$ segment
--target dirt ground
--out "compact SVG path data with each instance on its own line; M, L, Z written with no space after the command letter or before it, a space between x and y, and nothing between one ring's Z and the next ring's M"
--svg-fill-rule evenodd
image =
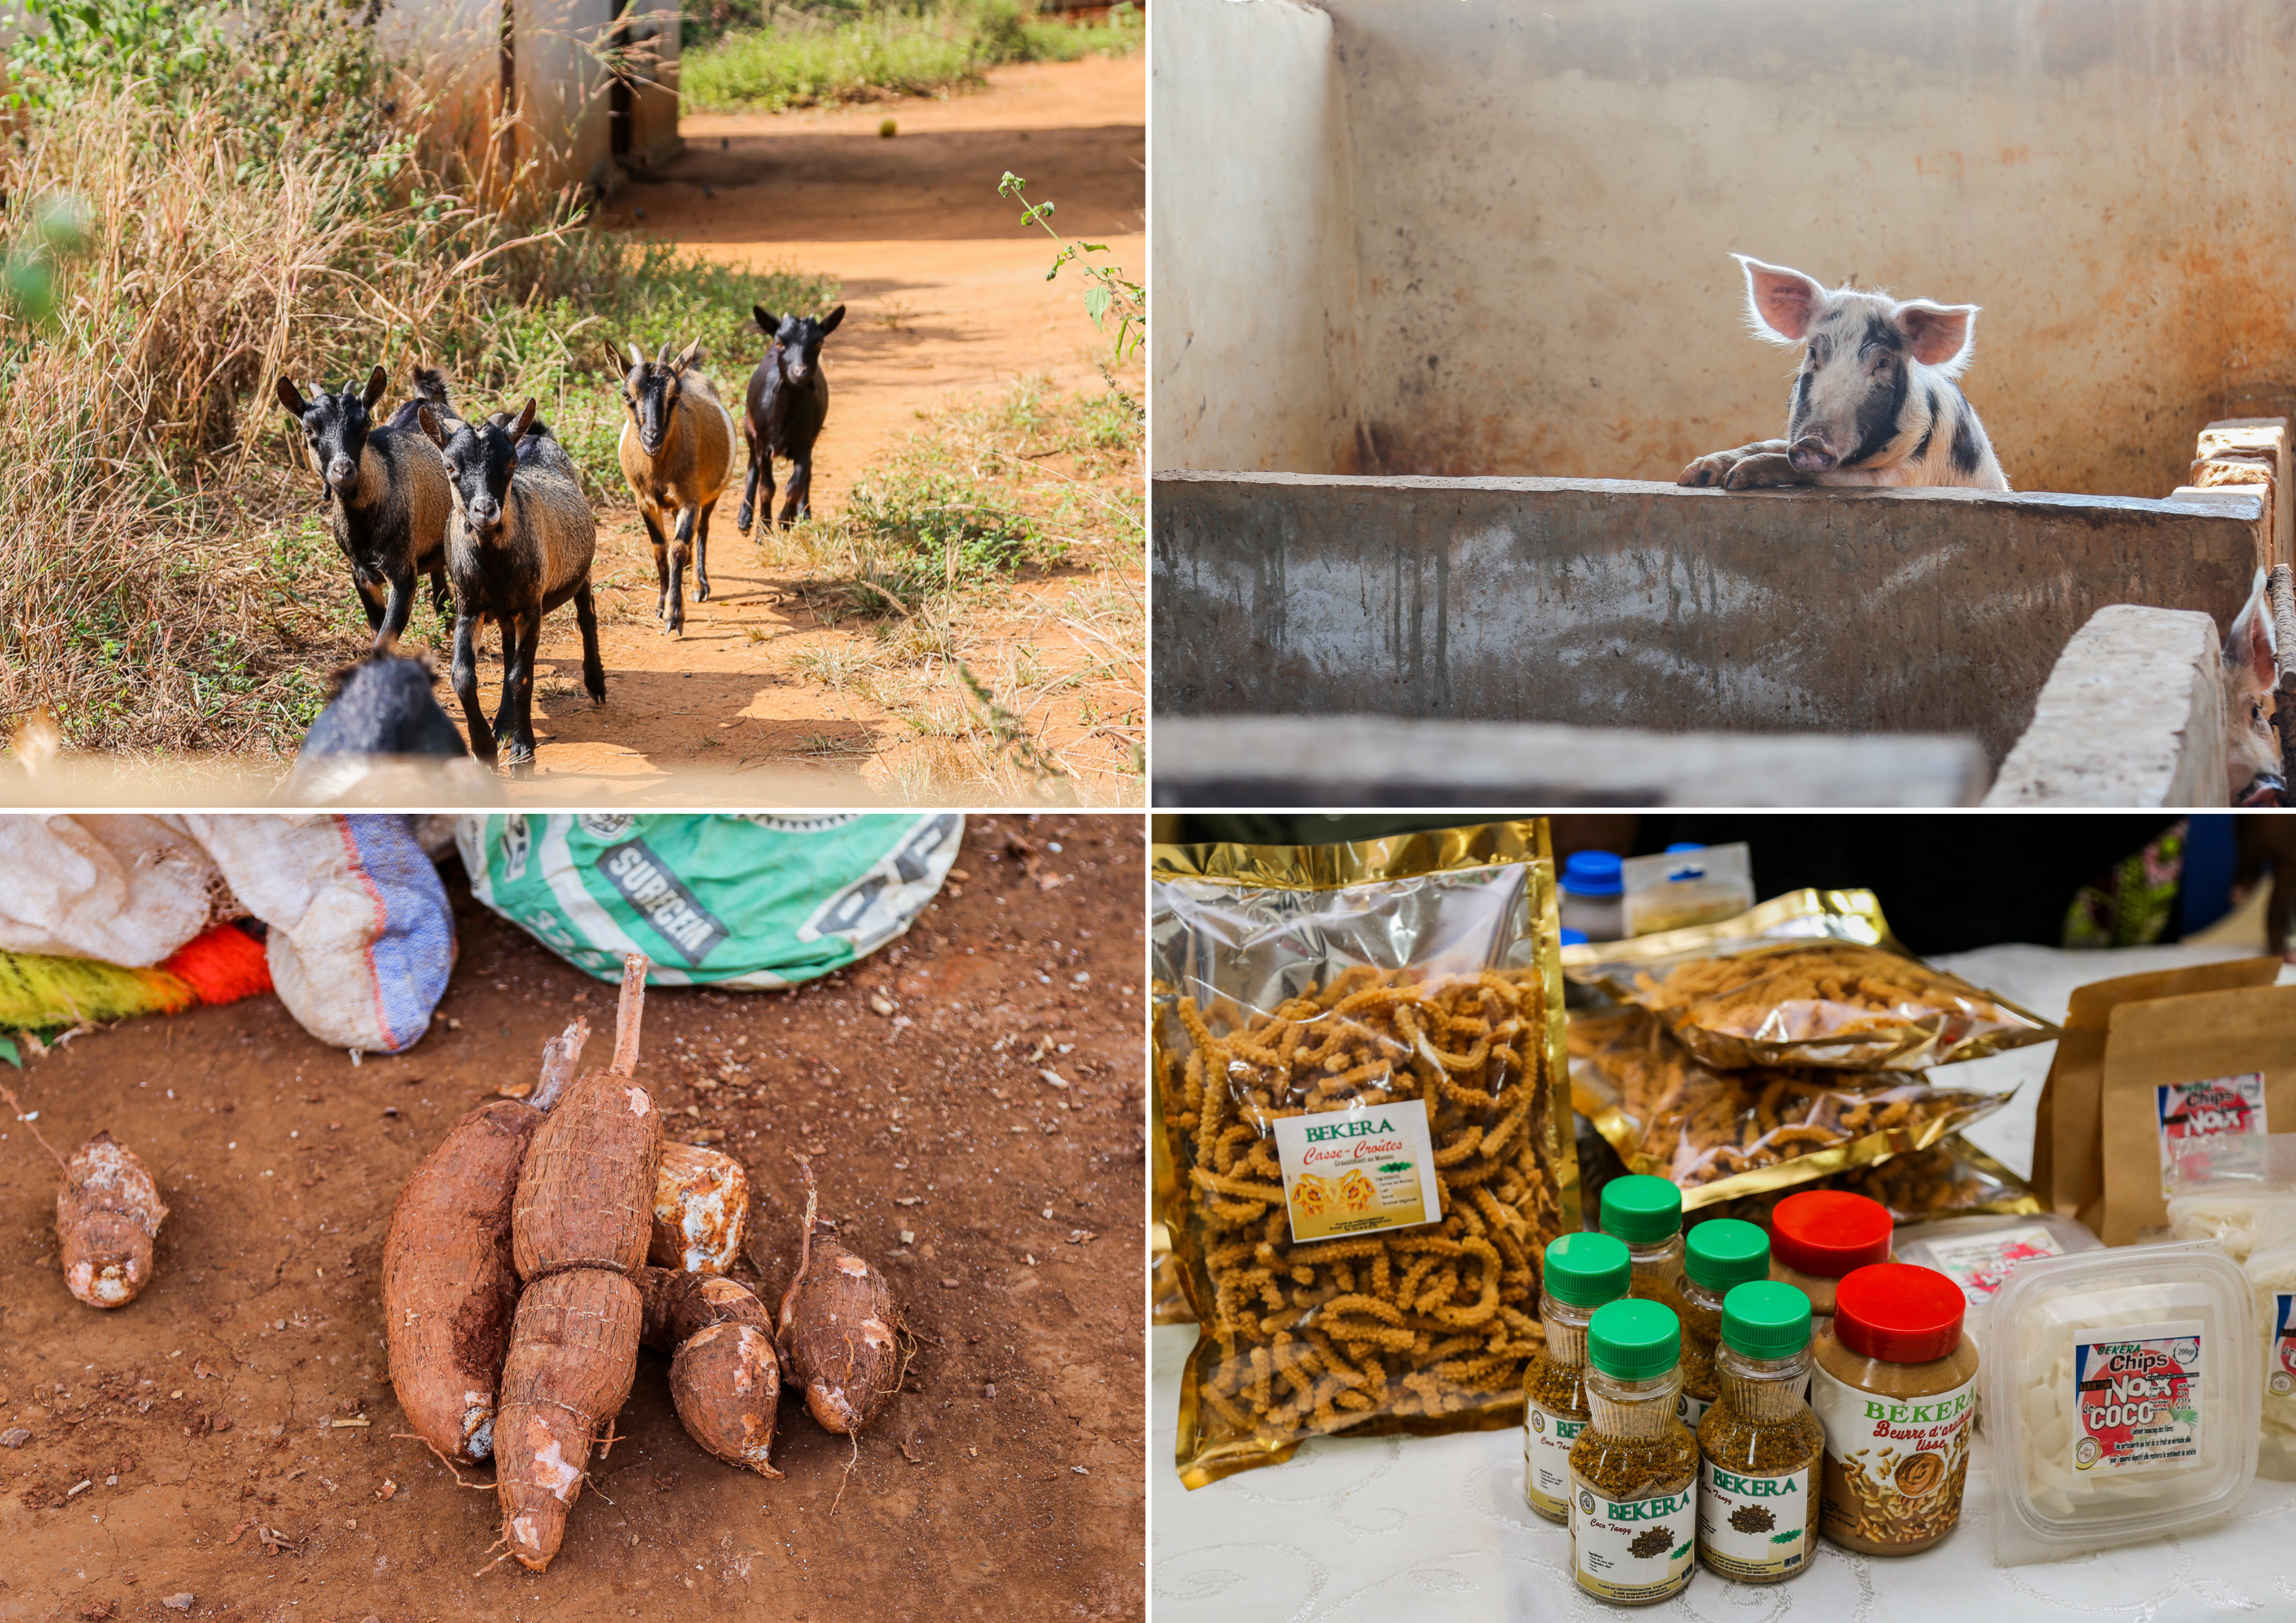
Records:
M814 1156L826 1215L887 1272L921 1347L906 1387L855 1457L785 1397L771 1482L703 1455L676 1421L660 1355L644 1353L619 1441L573 1512L563 1551L545 1575L488 1564L496 1500L459 1488L405 1428L387 1377L376 1281L381 1237L399 1184L454 1119L499 1085L532 1077L543 1041L579 1012L610 1035L613 996L471 901L454 865L460 956L437 1023L413 1052L356 1065L307 1037L272 997L81 1034L16 1078L51 1139L68 1145L107 1127L145 1156L169 1204L152 1286L128 1307L101 1315L66 1295L53 1253L53 1167L12 1121L0 1149L0 1435L31 1434L0 1454L0 1619L237 1618L320 1620L664 1617L674 1604L744 1619L1143 1618L1141 845L1134 818L973 819L949 885L904 939L849 971L785 993L651 992L640 1076L685 1136L720 1133L758 1180L760 1283L776 1292L795 1258L796 1152Z
M1008 168L1028 180L1032 199L1053 200L1062 234L1109 243L1114 260L1136 275L1144 269L1145 66L1141 54L997 69L981 92L805 113L689 116L680 123L689 150L654 179L626 188L604 209L608 224L661 235L727 263L832 274L842 281L847 316L822 352L832 402L816 459L814 509L834 513L854 478L919 424L919 413L966 394L996 393L1022 376L1045 375L1062 391L1099 384L1092 357L1106 344L1084 314L1078 273L1046 282L1055 245L996 188ZM717 509L710 538L711 601L689 607L682 639L659 630L652 549L633 510L610 514L601 527L602 655L610 678L610 705L594 711L579 692L579 642L570 614L546 624L537 703L537 776L508 790L519 802L569 802L610 790L622 804L671 798L817 802L886 790L855 762L897 736L898 723L864 697L806 681L789 663L800 649L872 638L824 625L790 593L803 572L770 565L734 529L738 484ZM1086 661L1093 637L1062 611L1081 570L1014 586L986 634L1002 642L1029 642L1054 674ZM762 337L749 353L710 357L710 377L738 422L748 373L765 352ZM490 703L500 672L491 659L480 669ZM900 132L889 141L876 132L889 116ZM1077 742L1057 732L1046 742L1057 750Z

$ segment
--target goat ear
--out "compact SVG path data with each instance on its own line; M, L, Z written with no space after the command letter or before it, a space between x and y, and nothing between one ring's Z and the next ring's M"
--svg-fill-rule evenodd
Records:
M283 409L299 422L308 408L308 404L292 381L283 374L276 380L276 397Z
M371 374L362 396L363 403L371 411L381 398L388 386L388 373L382 366L377 365Z
M762 332L770 338L777 334L780 324L779 319L760 305L752 305L753 318Z
M822 324L821 331L824 337L836 329L845 316L846 307L841 304L833 308Z
M425 403L417 406L417 424L428 439L443 450L447 442L447 437L429 405Z
M602 340L603 348L608 358L610 373L619 381L623 378L628 369L629 363L616 344L611 340Z
M532 398L529 398L520 414L511 426L509 432L511 439L514 442L524 437L533 426L537 409L537 401Z
M701 364L703 348L702 341L698 336L677 357L675 365L676 369L681 372Z

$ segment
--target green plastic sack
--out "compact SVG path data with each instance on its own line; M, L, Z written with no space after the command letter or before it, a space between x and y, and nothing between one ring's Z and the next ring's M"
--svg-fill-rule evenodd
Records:
M901 935L939 889L956 856L964 827L961 814L845 814L816 815L577 814L472 816L457 821L456 841L477 899L603 981L619 981L623 955L642 950L652 962L649 984L779 987L832 972Z

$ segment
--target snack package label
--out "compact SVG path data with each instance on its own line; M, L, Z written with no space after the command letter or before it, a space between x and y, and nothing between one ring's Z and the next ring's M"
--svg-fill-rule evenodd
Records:
M2169 1178L2178 1142L2200 1137L2264 1135L2267 1133L2264 1074L2257 1071L2194 1082L2155 1086L2163 1196L2172 1193Z
M1570 1516L1575 1564L1581 1586L1609 1601L1640 1602L1663 1598L1687 1582L1696 1545L1695 1483L1677 1492L1628 1501L1612 1501L1580 1476L1573 1480Z
M2142 1467L2193 1461L2200 1455L2201 1398L2205 1365L2202 1324L2195 1320L2129 1327L2085 1335L2076 1331L2073 1342L2075 1424L2074 1464L2079 1470Z
M1892 1398L1847 1384L1819 1365L1810 1372L1809 1402L1824 1426L1826 1449L1818 1498L1821 1526L1877 1543L1910 1542L1949 1523L1957 1513L1966 1475L1977 1388L1975 1378L1940 1392L1909 1398Z
M1814 1472L1810 1469L1775 1475L1740 1475L1702 1459L1698 1515L1699 1542L1709 1566L1723 1576L1741 1579L1769 1579L1798 1570L1808 1562L1813 1548L1816 1529L1810 1507Z
M2270 1338L2266 1362L2267 1391L2275 1397L2285 1398L2296 1395L2296 1292L2275 1292L2271 1298Z
M1300 1242L1438 1222L1441 1215L1425 1103L1414 1101L1276 1119L1273 1125L1293 1242Z
M2034 1225L1959 1237L1933 1240L1927 1243L1933 1268L1953 1279L1973 1306L1988 1302L2022 1260L2062 1255L2063 1250L2048 1227Z
M1556 1414L1535 1404L1526 1404L1525 1484L1527 1498L1533 1507L1554 1521L1569 1519L1570 1488L1569 1457L1571 1448L1589 1421Z

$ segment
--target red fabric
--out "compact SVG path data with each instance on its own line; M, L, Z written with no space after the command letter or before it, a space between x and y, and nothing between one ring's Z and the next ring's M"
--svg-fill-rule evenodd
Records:
M187 982L202 1004L223 1004L274 990L265 947L237 928L227 924L213 927L181 947L160 967Z

